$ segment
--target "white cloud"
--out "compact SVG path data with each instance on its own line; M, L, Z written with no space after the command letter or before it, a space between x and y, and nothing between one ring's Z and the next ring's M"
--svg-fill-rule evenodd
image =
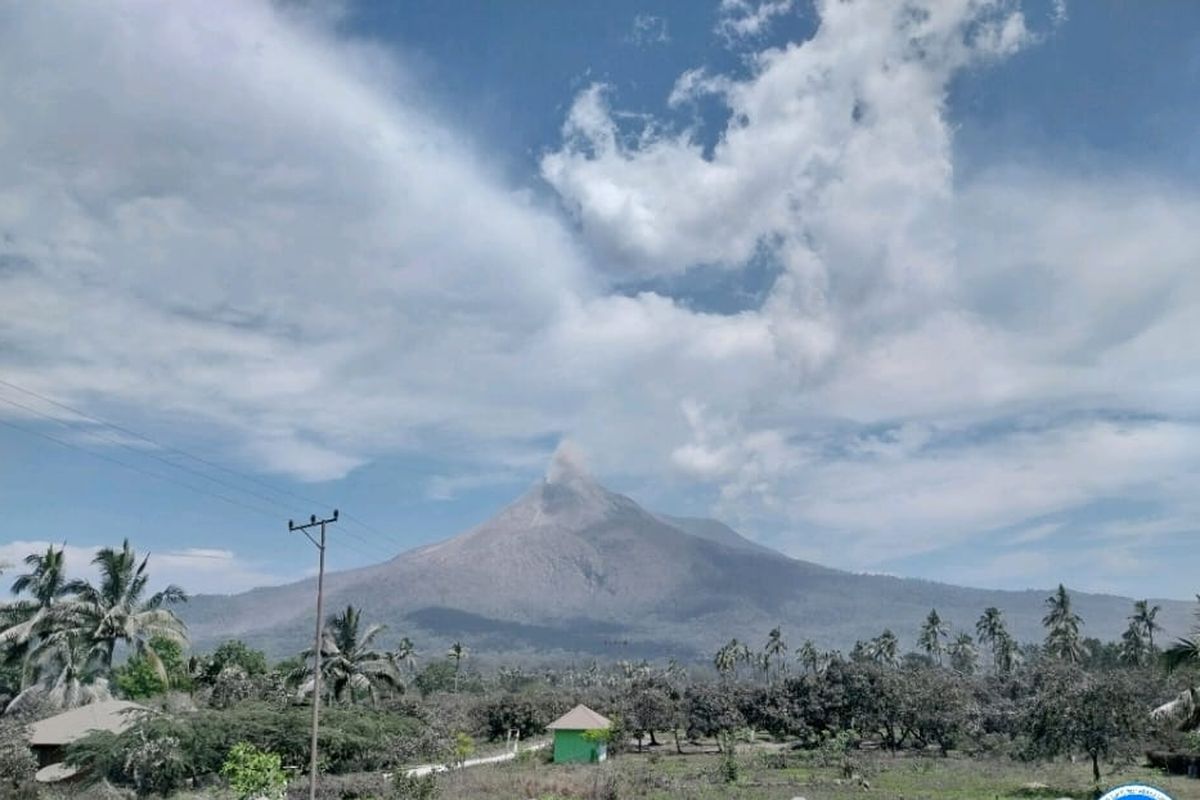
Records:
M774 18L792 12L795 0L721 0L718 11L719 16L716 31L731 44L746 39L751 39L764 35Z
M1116 498L1163 506L1160 522L1110 527L1113 536L1195 527L1197 427L1193 420L1200 352L1191 345L1200 298L1200 198L1192 188L1116 170L1080 176L1036 162L956 175L948 86L965 68L990 67L1037 40L1020 9L1008 0L941 0L933 2L816 3L819 26L813 38L753 55L748 76L686 71L665 102L677 108L708 95L728 106L729 122L707 149L702 130L675 130L654 118L630 131L617 110L619 88L596 85L578 94L564 125L564 141L540 165L573 220L504 185L475 144L440 122L401 64L265 2L233 3L217 16L202 2L73 8L68 27L52 2L17 6L0 29L0 263L0 366L10 380L116 416L208 430L249 465L313 480L336 477L377 456L398 451L471 453L477 462L428 482L435 499L515 473L531 475L549 440L567 433L583 446L597 475L675 476L714 487L722 511L778 534L791 550L862 568L1016 527L1037 542L1036 521ZM613 294L611 285L630 278L686 280L699 263L719 268L735 282L750 261L766 260L779 272L760 306L734 314L698 311L661 293ZM784 3L740 4L758 16Z
M199 548L185 548L166 552L139 551L139 558L149 554L148 571L151 577L150 592L157 591L172 583L180 586L190 594L211 593L235 593L259 586L281 583L298 577L276 574L225 549ZM80 578L95 582L99 580L99 573L91 562L100 547L75 545L55 541L54 547L64 549L67 572L70 578ZM51 542L32 540L18 540L0 544L0 562L14 565L5 572L4 581L26 572L25 557L34 553L45 553Z

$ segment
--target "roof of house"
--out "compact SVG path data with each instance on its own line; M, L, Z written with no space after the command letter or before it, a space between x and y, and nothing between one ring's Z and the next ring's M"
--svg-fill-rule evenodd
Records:
M126 701L112 700L84 705L29 725L30 744L34 746L56 746L68 744L93 731L108 731L120 733L132 725L138 715L132 712L148 710L142 705Z
M551 730L586 730L607 729L611 727L611 721L589 708L580 704L546 727Z

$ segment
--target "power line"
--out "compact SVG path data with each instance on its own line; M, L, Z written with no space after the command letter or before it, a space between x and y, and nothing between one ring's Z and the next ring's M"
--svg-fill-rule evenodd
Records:
M170 483L203 495L209 496L256 514L277 520L278 514L249 504L233 497L206 489L178 479L172 476L144 468L140 466L87 448L43 432L0 418L0 424L26 434L47 440L66 448L89 455L143 475ZM345 546L357 554L369 560L375 560L380 556L365 551L345 541ZM361 541L380 550L386 552L380 545L369 542L358 537Z
M0 384L62 409L102 427L113 430L147 443L164 451L177 454L213 469L219 470L277 493L311 504L329 507L326 503L274 485L255 477L230 468L126 427L105 420L28 388L0 378ZM101 437L113 444L159 461L167 465L229 489L247 494L291 512L296 508L262 493L241 487L155 454L147 452L122 441L108 437ZM390 546L384 546L351 531L345 531L347 535L370 547L376 547L390 558L396 554L392 548L406 549L404 543L396 537L347 513L345 519L387 541ZM63 425L93 433L92 429L76 421L69 421L50 415L14 400L0 396L1 401Z

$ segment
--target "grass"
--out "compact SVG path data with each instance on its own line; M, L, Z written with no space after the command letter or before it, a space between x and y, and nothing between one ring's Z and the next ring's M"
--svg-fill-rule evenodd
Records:
M821 766L797 754L788 754L783 760L763 758L763 753L747 747L739 754L740 778L736 784L725 784L716 777L722 758L714 753L678 755L666 746L653 754L626 753L602 765L553 765L540 759L468 770L445 776L441 782L443 797L465 800L508 798L515 800L619 800L630 797L651 800L788 800L798 796L813 800L842 800L872 798L892 800L1028 800L1066 798L1089 800L1094 797L1089 764L1081 763L1026 764L1003 759L942 758L933 756L858 754L858 762L869 788L865 788L858 779L846 780L840 768ZM1106 786L1138 781L1158 786L1177 800L1200 800L1200 781L1166 775L1146 767L1132 766L1106 773L1101 782Z

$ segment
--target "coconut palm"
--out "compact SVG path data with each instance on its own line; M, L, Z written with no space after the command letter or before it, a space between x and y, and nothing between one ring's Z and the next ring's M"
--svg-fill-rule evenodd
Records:
M978 660L978 652L972 637L967 632L960 632L947 648L953 669L965 675L971 675L976 671Z
M410 672L415 671L417 652L414 644L409 637L403 637L399 642L394 652L394 658L397 664L405 665Z
M1063 584L1059 584L1057 591L1045 600L1048 611L1042 622L1047 629L1045 644L1046 651L1057 658L1073 662L1079 661L1083 652L1078 629L1083 625L1081 617L1072 611L1070 596Z
M815 675L821 671L823 658L822 655L811 640L805 640L796 652L796 656L805 669L810 671Z
M870 658L880 664L888 666L898 666L900 662L898 648L898 641L894 633L889 629L885 629L879 636L871 640L868 644L866 650Z
M1178 668L1188 665L1200 665L1200 606L1196 611L1197 622L1189 636L1179 639L1163 653L1163 661L1168 671L1173 671ZM1200 603L1200 594L1197 594L1197 602Z
M776 663L776 672L782 672L786 671L786 656L788 647L782 636L780 627L775 627L769 632L767 641L764 647L764 654L768 660L774 659Z
M941 663L943 648L942 640L948 636L948 630L935 609L931 609L922 627L917 645L939 664Z
M995 607L988 607L976 623L976 631L979 642L988 646L993 655L993 665L999 673L1000 670L1000 656L997 646L1000 641L1008 636L1001 611Z
M12 646L16 652L26 649L31 640L46 623L53 607L69 591L65 570L64 549L49 545L45 553L29 554L23 562L32 569L28 572L18 576L11 587L14 595L29 594L32 598L21 600L4 607L0 613L0 643Z
M1134 603L1134 613L1128 618L1137 628L1145 639L1148 650L1154 651L1154 633L1162 630L1161 626L1156 623L1156 616L1161 609L1159 605L1150 606L1148 600L1139 600Z
M469 656L469 650L461 642L455 641L447 652L447 657L454 661L455 668L454 673L454 693L458 692L459 679L462 661Z
M373 649L372 645L375 638L387 628L382 624L373 624L362 630L361 611L348 605L345 610L329 617L322 632L321 683L335 701L353 700L364 694L375 704L381 689L403 690L403 683L393 654ZM306 696L313 692L312 666L305 670L305 679L300 688L300 696ZM311 649L305 653L305 658L311 658L313 654Z
M1130 624L1122 635L1120 647L1120 657L1123 662L1133 665L1141 665L1145 660L1148 650L1146 641L1143 635L1143 629L1140 623L1130 616Z
M39 706L52 710L63 710L94 702L111 699L107 678L108 670L104 643L94 641L78 630L58 630L41 637L29 653L27 662L33 673L33 682L15 697L6 708L6 713L17 713Z
M1003 675L1011 673L1022 661L1022 653L1015 639L1005 630L994 645L994 651L997 673Z
M741 645L735 637L728 643L720 648L714 656L713 663L716 670L723 680L728 678L731 674L735 674L740 657Z
M166 605L187 601L187 595L177 586L171 585L145 599L149 576L147 569L149 556L139 561L127 538L120 549L102 548L91 561L100 571L99 586L83 580L70 581L63 589L75 598L62 604L61 621L56 620L55 625L76 630L101 647L103 666L111 670L115 648L120 643L128 646L145 658L165 682L167 675L160 659L148 645L150 639L159 636L183 644L187 643L186 626Z

